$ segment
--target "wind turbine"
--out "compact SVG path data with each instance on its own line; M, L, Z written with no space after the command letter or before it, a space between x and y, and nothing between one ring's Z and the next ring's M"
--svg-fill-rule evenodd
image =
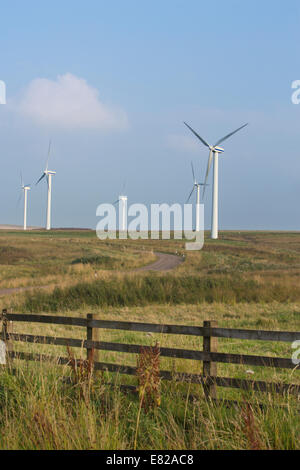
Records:
M22 172L21 174L21 191L25 192L24 193L24 214L23 229L26 230L27 230L27 206L28 196L28 192L31 188L31 186L26 184L26 185L24 184L22 176ZM21 195L20 193L20 197L21 199Z
M52 176L56 174L56 172L48 169L49 158L50 154L51 146L51 139L49 143L47 162L46 167L42 175L37 182L36 185L44 178L46 177L47 181L48 190L47 207L46 227L46 231L51 229L51 206L52 186Z
M125 232L127 229L127 203L128 197L124 195L120 195L117 201L116 201L112 204L115 205L119 202L119 231ZM123 194L125 187L125 183L123 185L122 192Z
M200 232L200 193L201 187L205 187L205 183L200 183L196 181L193 163L191 162L192 173L193 177L193 187L191 192L187 200L186 205L190 200L192 195L196 188L196 232Z
M184 123L197 138L210 150L209 155L206 174L204 186L203 197L205 193L205 188L211 165L213 160L213 189L212 210L212 214L211 239L218 239L218 172L219 154L224 153L224 149L218 145L220 144L248 125L248 123L240 127L234 131L222 138L213 146L209 144L195 131L185 122Z

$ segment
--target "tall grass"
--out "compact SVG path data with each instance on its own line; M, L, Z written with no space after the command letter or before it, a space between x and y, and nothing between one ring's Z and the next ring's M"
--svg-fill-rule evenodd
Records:
M95 266L103 266L107 268L113 268L119 265L119 260L113 258L109 256L103 256L96 255L92 256L85 256L72 260L71 264L73 265L78 264L89 264Z
M65 368L57 369L54 364L33 364L29 367L17 367L14 375L8 370L0 370L0 449L79 449L133 449L136 440L136 449L164 449L168 450L183 449L299 449L299 417L295 406L291 403L288 409L278 408L275 398L269 397L267 406L264 410L255 406L227 407L222 403L217 406L205 401L199 385L199 399L191 401L182 397L182 388L172 382L163 388L161 405L145 412L141 406L139 394L122 394L118 388L111 388L95 378L89 390L89 400L81 397L73 381L66 381L70 372ZM137 418L139 419L138 434L136 428Z
M145 276L127 276L117 279L104 279L86 283L79 283L70 287L62 288L55 288L53 292L37 291L33 293L28 293L22 306L23 310L32 312L73 310L86 306L97 306L101 307L110 306L144 306L150 304L196 304L205 302L209 303L216 302L231 304L242 302L279 302L296 301L300 299L300 292L297 286L284 287L275 283L262 284L254 280L243 279L238 277L206 278L200 278L196 276L189 276L175 277L171 275L162 276L153 274Z

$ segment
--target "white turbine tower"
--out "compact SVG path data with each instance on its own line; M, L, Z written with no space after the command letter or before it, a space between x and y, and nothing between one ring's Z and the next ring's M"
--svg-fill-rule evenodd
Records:
M127 200L128 200L127 196L121 195L120 195L117 201L114 202L114 205L118 203L119 203L119 232L126 232L127 230Z
M27 210L28 196L28 192L31 188L31 186L27 184L26 185L23 183L22 172L21 175L21 191L23 191L24 195L24 210L23 229L26 230L27 230ZM21 199L21 194L20 197Z
M36 185L46 176L48 189L47 208L46 226L46 230L50 230L51 228L51 207L52 187L52 176L56 174L56 172L48 169L49 158L50 154L51 146L51 140L49 143L48 155L46 167L42 175L37 182Z
M200 183L196 181L194 169L192 162L191 163L193 179L193 187L191 192L187 200L186 205L190 200L192 195L196 188L196 232L200 232L200 193L201 187L204 187L205 185L204 183Z
M218 239L218 160L219 154L225 153L223 147L219 147L220 144L248 125L249 124L244 125L222 138L213 146L209 144L196 132L185 122L184 123L199 140L210 150L205 180L203 193L203 197L205 193L205 188L211 165L212 161L214 165L213 178L213 187L212 210L212 215L211 238L214 239Z
M124 195L120 195L113 205L119 204L119 238L121 238L125 236L125 232L127 232L127 202L128 198ZM124 181L121 192L121 194L124 194L126 183L126 181Z
M124 232L127 230L127 200L128 200L127 196L125 196L121 195L120 197L119 195L119 200L122 206L121 211L121 218L120 222L121 231Z

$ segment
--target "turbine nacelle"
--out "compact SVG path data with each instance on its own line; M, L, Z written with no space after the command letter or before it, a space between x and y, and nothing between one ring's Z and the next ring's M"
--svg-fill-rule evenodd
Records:
M217 153L223 153L226 151L221 147L216 146L216 148L215 146L212 150Z
M224 148L217 146L211 146L210 144L209 149L212 154L213 152L218 153L223 153L225 152Z
M24 184L23 179L22 172L20 172L21 186L21 190L29 190L31 189L31 185L29 184Z

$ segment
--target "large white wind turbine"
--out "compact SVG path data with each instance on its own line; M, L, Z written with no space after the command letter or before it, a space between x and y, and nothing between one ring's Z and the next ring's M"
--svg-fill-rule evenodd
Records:
M191 163L192 172L193 178L193 187L189 196L186 203L188 203L189 202L194 191L196 190L196 232L200 232L200 193L201 187L204 187L205 185L204 183L200 183L196 181L196 179L194 169L192 161Z
M27 208L28 196L28 192L31 188L31 186L27 184L24 184L22 176L22 172L21 175L21 191L23 191L24 195L24 210L23 229L26 230L27 230ZM21 198L21 195L20 196Z
M47 207L46 227L46 231L51 229L51 206L52 186L52 176L56 174L56 172L48 169L49 158L50 154L51 146L51 141L49 142L48 155L46 167L42 175L37 182L36 185L44 178L46 177L47 181L48 190Z
M212 214L211 239L218 239L218 160L219 154L225 153L223 147L219 147L220 144L248 125L248 123L240 127L234 131L222 138L213 146L209 144L195 131L185 122L184 123L199 140L210 150L203 192L203 197L205 192L205 188L211 165L213 160L214 171L213 172L213 187L212 210Z

